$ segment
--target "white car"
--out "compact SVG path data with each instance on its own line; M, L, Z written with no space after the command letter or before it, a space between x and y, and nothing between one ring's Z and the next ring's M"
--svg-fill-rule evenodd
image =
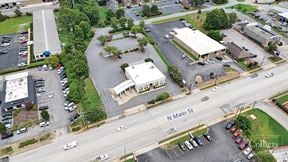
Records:
M127 129L127 125L122 125L116 129L118 130L116 131L121 131Z
M109 158L108 154L102 154L104 155L100 155L95 158L95 160L100 162L108 159Z
M189 141L185 141L184 143L186 147L190 150L194 149L193 148L193 147L190 143Z
M50 122L49 124L49 121L45 121L47 122L42 122L39 124L41 128L42 127L49 126Z
M269 78L274 76L274 73L268 73L264 75L266 76L264 77Z
M28 132L28 130L25 126L25 128L22 128L16 131L17 134L20 134Z
M1 46L4 47L9 46L11 44L9 43L2 43Z
M9 124L5 124L5 127L8 129L12 128L12 124L10 122Z
M166 37L164 38L169 39L170 38L168 34L164 36Z
M78 146L77 141L72 141L74 142L71 142L67 144L65 144L63 148L65 149L63 150L67 150L77 146L77 144Z
M247 157L247 159L251 160L255 155L252 153L250 153Z
M243 152L244 155L247 155L252 152L252 148L251 147L247 147Z
M177 132L177 129L175 128L171 128L167 130L167 133L170 134Z

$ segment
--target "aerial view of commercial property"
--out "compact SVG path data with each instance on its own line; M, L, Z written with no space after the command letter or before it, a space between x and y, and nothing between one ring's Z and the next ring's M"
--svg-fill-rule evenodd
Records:
M288 0L282 0L0 0L0 162L227 162L288 162Z

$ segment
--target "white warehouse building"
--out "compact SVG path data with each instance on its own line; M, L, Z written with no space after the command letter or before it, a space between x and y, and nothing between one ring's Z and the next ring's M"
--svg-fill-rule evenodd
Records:
M138 63L130 64L128 68L127 66L125 69L125 73L128 80L125 81L121 83L115 87L113 89L114 94L119 96L134 87L137 93L139 93L165 86L166 80L166 78L164 74L151 62L136 62Z
M177 28L173 30L174 40L180 45L188 51L189 51L197 58L201 60L202 59L208 59L216 56L225 53L226 49L227 48L198 30L193 30L189 28L185 27L186 28Z

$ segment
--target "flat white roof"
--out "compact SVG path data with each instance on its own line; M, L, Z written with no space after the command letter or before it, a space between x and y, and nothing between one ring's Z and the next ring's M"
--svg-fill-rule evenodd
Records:
M25 98L29 97L28 96L28 72L25 72L21 73L15 74L7 76L6 75L5 81L6 79L5 99L5 102L9 102L14 101Z
M131 87L135 85L133 81L131 80L127 80L121 83L115 87L114 86L113 90L116 95L118 95L126 90Z
M279 16L284 17L286 19L288 19L288 12L283 12L285 13L280 13Z
M203 55L209 53L225 49L227 48L216 41L204 34L198 30L193 30L189 28L181 28L179 29L177 28L173 30L175 33L174 37L175 37L180 40L200 55Z
M126 73L131 77L130 79L134 82L136 86L139 85L143 85L143 84L159 80L167 79L166 78L162 72L151 62L144 62L139 64L128 66L130 67L125 68Z

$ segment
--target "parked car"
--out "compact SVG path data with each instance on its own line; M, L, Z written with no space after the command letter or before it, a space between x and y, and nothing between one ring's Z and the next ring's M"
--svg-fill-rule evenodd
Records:
M250 153L247 157L247 159L252 160L250 159L254 158L255 154L254 156L254 153Z
M230 129L230 133L232 133L232 134L237 130L237 126L235 125Z
M179 142L178 145L179 146L181 150L185 152L186 150L186 148L183 142Z
M185 141L184 143L186 147L190 150L194 149L193 148L193 147L190 143L189 141Z
M12 112L4 112L2 115L2 117L11 116L12 116Z
M13 132L7 132L3 134L2 134L1 138L2 140L5 139L9 138L13 136L14 136Z
M13 123L12 122L12 119L7 119L2 122L2 123L6 125L9 124Z
M28 132L28 130L25 126L24 128L22 128L16 131L17 134L20 134Z
M0 55L7 54L8 54L8 51L0 51Z
M218 56L215 57L215 58L220 61L224 60L223 59L222 57Z
M198 147L199 146L195 140L191 139L190 138L190 142L194 148Z
M208 133L204 133L203 135L210 143L212 140L212 138Z
M41 122L40 125L39 123L40 127L44 127L49 126L50 122L49 124L49 121L43 121L45 122Z
M109 158L108 154L102 154L104 155L100 155L95 158L96 161L100 162L108 159Z
M244 139L243 139L239 146L239 149L243 150L248 144L248 141Z
M240 129L237 129L233 134L232 138L234 139L239 136L241 132Z
M12 119L12 116L6 116L2 118L2 121L6 121L7 120Z
M229 130L237 123L233 120L232 120L228 122L225 126L226 129Z
M77 141L72 141L74 142L71 142L67 144L65 144L63 148L65 149L63 150L67 150L70 149L74 147L77 147L78 143L77 145Z
M251 147L247 147L243 152L243 154L247 156L249 154L252 152L252 148Z
M41 110L45 110L49 108L47 105L42 105L44 106L38 106L38 110L43 111Z
M200 137L195 136L194 139L196 141L199 146L205 145L204 144Z
M79 113L74 113L76 114L72 114L69 119L71 121L69 122L73 122L81 115Z
M239 136L235 138L235 143L239 144L242 140L244 138L240 136Z

